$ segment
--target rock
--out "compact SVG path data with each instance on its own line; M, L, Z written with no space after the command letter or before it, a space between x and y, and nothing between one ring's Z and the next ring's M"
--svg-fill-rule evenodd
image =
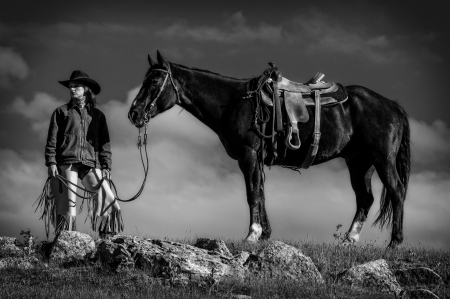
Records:
M435 288L443 283L443 279L436 273L432 270L428 268L424 267L416 267L418 268L403 269L394 271L395 276L400 285L404 288L416 288L419 286L423 286Z
M58 237L54 240L51 248L49 258L55 260L63 262L71 262L79 260L83 260L91 254L95 249L95 245L94 241L91 236L79 232L73 231L62 231Z
M0 237L0 247L7 245L14 245L16 243L16 239L15 237L11 237L3 236L4 237Z
M135 268L135 262L134 257L137 250L138 246L143 239L138 237L126 236L117 235L111 238L98 240L96 241L97 247L94 259L99 259L103 264L107 264L114 270L118 272Z
M25 256L25 252L20 247L16 246L17 241L15 237L0 237L0 258L3 257L23 257Z
M250 253L246 251L242 251L238 253L238 254L234 256L234 262L241 266L245 266L244 265L247 261L250 255Z
M402 289L391 270L390 270L386 261L382 259L370 262L361 265L355 266L338 274L339 281L352 286L363 288L374 288L380 291L394 293L397 295L401 293Z
M270 243L267 247L260 251L257 255L251 254L246 263L251 273L261 277L281 279L290 279L306 283L325 283L320 273L310 258L306 256L298 249L279 241L275 241Z
M7 268L8 268L31 269L35 267L35 265L40 262L37 258L33 257L6 257L8 258L4 258L0 259L0 269Z
M136 255L136 265L140 268L144 268L151 271L154 276L172 280L176 280L180 283L185 284L191 281L213 284L224 277L237 274L239 276L240 269L234 265L232 258L225 258L222 255L210 254L208 250L176 242L157 240L146 241L146 248L138 251Z
M216 252L181 243L161 240L155 240L129 236L115 236L109 240L105 240L98 245L97 256L101 262L109 264L114 269L118 271L122 268L132 267L131 263L135 263L135 267L147 270L148 275L162 279L172 284L180 284L184 285L190 282L202 284L213 284L224 277L228 276L239 277L243 277L246 271L243 267L235 262L233 258Z
M405 292L405 296L402 298L415 299L439 299L439 297L432 292L428 290L424 289L416 289L414 290L410 290Z
M243 295L234 295L234 293L231 297L231 298L236 299L251 299L251 296Z
M204 249L221 254L228 257L232 257L232 255L229 250L224 241L222 240L211 239L203 238L199 238L194 245L196 247Z

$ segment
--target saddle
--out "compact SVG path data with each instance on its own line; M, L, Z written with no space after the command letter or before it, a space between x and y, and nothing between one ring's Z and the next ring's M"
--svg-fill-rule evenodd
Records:
M284 145L287 149L296 150L300 148L301 144L298 129L298 123L306 123L309 119L309 115L307 106L315 106L315 115L314 138L304 162L302 163L301 168L307 169L312 164L317 153L321 134L320 131L320 123L321 107L330 105L347 100L347 93L344 87L340 83L326 82L322 81L324 74L318 73L306 83L299 83L291 81L281 76L278 70L278 76L267 78L265 82L258 81L264 85L259 88L259 96L264 106L273 108L273 120L272 137L276 134L280 135L284 134ZM284 155L278 155L277 150L281 147L276 145L273 137L272 143L274 158L284 158Z

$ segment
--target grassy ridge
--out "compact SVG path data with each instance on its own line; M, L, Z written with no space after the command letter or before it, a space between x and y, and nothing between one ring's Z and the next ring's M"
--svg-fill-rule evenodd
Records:
M440 298L450 298L450 251L403 246L394 251L387 251L382 247L369 243L346 247L338 246L338 242L332 243L318 243L310 241L303 241L293 242L286 240L281 241L301 249L303 253L312 259L326 281L325 285L303 285L290 281L279 281L249 278L243 282L228 279L207 287L199 287L192 285L183 288L171 286L170 282L163 281L149 277L145 271L136 270L120 273L115 273L98 263L94 264L85 263L69 269L53 262L31 270L7 269L0 270L0 298L160 298L231 298L233 294L247 295L255 298L393 298L392 294L382 294L373 290L362 290L354 289L336 282L336 274L353 266L379 259L384 259L394 268L403 263L407 263L424 266L431 268L443 278L444 284L434 291ZM229 240L225 243L234 255L242 250L254 252L267 246L268 242L263 242L253 245L239 241ZM173 240L184 243L193 244L196 240Z

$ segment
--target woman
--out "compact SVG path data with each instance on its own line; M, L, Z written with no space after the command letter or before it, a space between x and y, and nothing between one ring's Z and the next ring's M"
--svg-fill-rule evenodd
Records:
M76 69L68 80L58 82L69 89L71 98L68 103L57 108L52 114L48 134L45 152L45 159L50 179L51 192L54 198L54 210L52 214L56 233L62 230L76 230L76 186L68 183L70 190L56 177L57 173L75 185L79 178L83 186L90 191L100 190L88 204L93 230L98 231L101 235L114 233L123 230L123 223L120 209L106 179L100 187L101 178L110 179L111 163L111 154L109 132L104 114L96 106L96 99L95 95L99 94L101 89L99 84L82 71Z

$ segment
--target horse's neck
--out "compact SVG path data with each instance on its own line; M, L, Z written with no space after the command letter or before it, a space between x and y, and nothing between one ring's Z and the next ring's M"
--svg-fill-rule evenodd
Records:
M181 86L181 106L202 122L215 131L220 125L219 123L226 108L230 106L233 101L237 100L245 94L245 80L235 79L226 77L205 71L196 70L174 66L172 70L175 77Z

